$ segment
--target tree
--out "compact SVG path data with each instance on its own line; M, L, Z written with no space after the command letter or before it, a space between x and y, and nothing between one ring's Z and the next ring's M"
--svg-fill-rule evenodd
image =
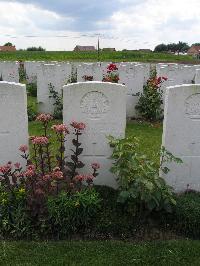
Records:
M190 46L200 46L200 43L195 43Z
M40 46L38 47L29 47L28 46L27 51L45 51L45 49Z
M171 52L176 53L176 52L180 53L181 52L185 52L189 49L189 45L187 43L179 41L178 43L161 44L157 45L154 50L156 52Z
M162 44L157 45L154 50L156 52L163 52L167 51L167 45L162 43Z
M5 43L4 46L13 46L13 44L9 42L7 43Z

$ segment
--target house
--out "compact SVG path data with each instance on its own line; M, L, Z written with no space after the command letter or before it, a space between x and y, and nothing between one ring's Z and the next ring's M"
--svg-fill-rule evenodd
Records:
M14 46L0 46L0 52L11 52L16 51L16 47Z
M74 51L78 51L76 52L81 51L96 51L95 47L93 46L81 46L77 45L74 49Z
M200 55L200 46L196 45L196 47L194 44L193 47L192 45L190 49L189 47L189 50L187 52L188 55L193 55L191 56L199 57Z
M117 50L114 48L103 48L102 51L105 52L115 52Z

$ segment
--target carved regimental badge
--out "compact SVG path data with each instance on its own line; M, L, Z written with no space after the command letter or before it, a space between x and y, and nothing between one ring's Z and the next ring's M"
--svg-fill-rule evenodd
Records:
M200 93L196 93L198 94L194 94L188 97L185 102L185 114L191 119L200 119Z
M82 110L82 112L86 114L91 118L97 119L103 117L108 111L110 106L108 98L101 92L95 91L91 91L84 95L80 103L80 107Z

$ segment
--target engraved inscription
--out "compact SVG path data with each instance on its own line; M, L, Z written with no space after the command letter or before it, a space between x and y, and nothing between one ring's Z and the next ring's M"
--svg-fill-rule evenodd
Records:
M97 119L100 118L108 112L110 106L108 98L101 92L95 91L91 91L83 96L80 103L80 107L82 110L82 112L86 114L91 118Z
M5 102L8 97L9 97L8 94L4 93L1 93L0 96L0 102L1 104Z
M194 94L188 97L185 102L185 114L191 119L200 119L200 93L196 93L198 94Z

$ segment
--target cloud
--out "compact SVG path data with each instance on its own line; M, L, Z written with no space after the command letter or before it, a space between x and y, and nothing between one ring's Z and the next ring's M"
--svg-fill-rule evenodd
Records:
M87 45L96 45L97 39L97 34L101 34L100 43L102 47L113 47L120 49L154 48L156 44L181 41L185 41L191 43L200 41L197 38L199 34L200 22L199 9L200 11L200 0L167 0L169 1L161 0L93 0L89 2L86 0L75 0L77 1L65 0L53 1L47 0L32 0L28 1L22 0L11 0L5 1L0 0L0 34L3 41L9 41L13 37L18 47L24 48L28 45L42 45L51 50L73 49L76 44ZM40 36L34 38L30 36Z

